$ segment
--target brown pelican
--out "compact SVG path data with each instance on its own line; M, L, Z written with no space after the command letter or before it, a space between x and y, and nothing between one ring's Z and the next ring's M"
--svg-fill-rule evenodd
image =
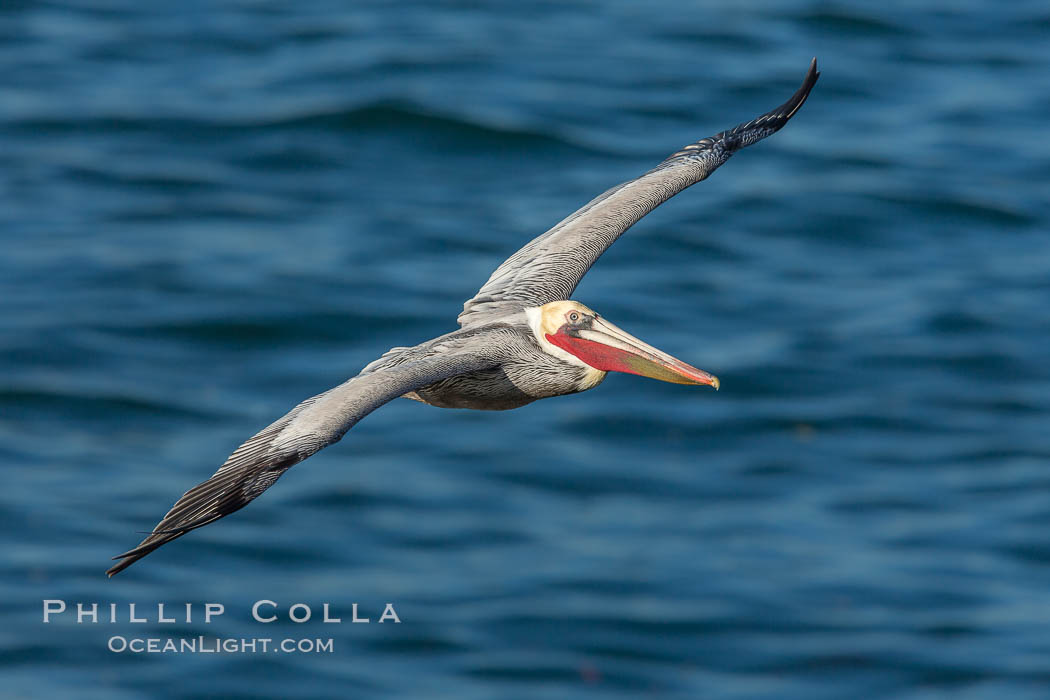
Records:
M116 557L120 561L106 572L112 576L164 544L239 510L272 486L287 469L337 441L362 418L389 401L402 396L439 407L496 410L515 408L539 399L584 391L599 385L610 371L632 373L674 383L719 387L719 379L633 337L579 302L567 300L586 272L620 235L662 202L707 177L735 152L778 131L796 114L819 77L814 58L799 90L785 104L748 122L686 146L643 175L606 191L503 262L457 316L460 329L414 346L393 348L349 380L305 401L238 447L212 477L186 492L138 546Z

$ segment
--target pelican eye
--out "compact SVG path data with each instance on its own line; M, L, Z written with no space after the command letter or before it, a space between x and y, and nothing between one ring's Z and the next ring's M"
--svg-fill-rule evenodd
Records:
M572 323L578 323L581 319L581 315L576 311L572 311L567 316L568 320Z

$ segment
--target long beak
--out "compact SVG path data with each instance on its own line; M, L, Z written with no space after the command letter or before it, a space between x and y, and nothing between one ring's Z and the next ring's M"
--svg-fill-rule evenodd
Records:
M548 340L576 356L594 368L604 371L615 371L635 374L673 383L695 385L711 385L717 390L721 384L717 377L683 362L641 341L600 317L595 317L589 328L574 330L560 329L556 335L547 335Z

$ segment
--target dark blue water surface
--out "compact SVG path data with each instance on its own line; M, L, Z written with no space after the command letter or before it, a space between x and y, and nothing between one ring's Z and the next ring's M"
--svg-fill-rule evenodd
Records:
M749 2L732 6L661 2L377 3L310 2L144 3L127 0L18 0L0 3L0 537L0 678L9 697L712 698L1050 698L1050 11L1045 2ZM814 54L824 75L792 124L651 214L602 258L575 296L630 332L722 378L721 393L620 375L593 391L502 413L446 411L399 399L367 418L340 443L296 467L251 507L162 549L109 581L109 557L133 546L183 491L210 475L240 442L303 399L342 381L383 351L452 330L461 305L506 256L604 189L640 173L680 146L770 110L795 90ZM333 640L331 653L115 653L109 640L200 637ZM102 604L98 625L65 614L42 624L43 599ZM278 602L279 621L258 624L249 612L258 599ZM310 622L288 621L291 603L311 605ZM177 623L158 622L156 603L177 609ZM223 603L226 613L205 625L206 602ZM389 602L402 624L377 622ZM343 624L320 623L324 602ZM128 622L128 602L149 621ZM371 624L351 624L353 603Z

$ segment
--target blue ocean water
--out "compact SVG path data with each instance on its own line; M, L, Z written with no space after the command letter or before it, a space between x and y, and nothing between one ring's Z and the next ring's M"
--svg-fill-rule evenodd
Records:
M733 7L669 2L347 3L326 1L148 4L119 0L17 0L0 5L0 454L5 480L0 496L0 668L6 697L713 698L1043 698L1050 695L1050 322L1050 140L1050 12L1044 2L747 2ZM448 411L396 400L287 475L249 508L163 548L109 581L109 557L133 546L183 491L210 475L239 443L301 400L341 382L391 346L412 344L452 329L461 305L507 255L603 190L644 171L673 150L773 108L796 89L813 55L824 75L793 123L649 215L604 256L575 296L630 332L722 378L720 393L616 375L593 391L501 413ZM322 653L141 653L109 651L111 638L331 639ZM101 604L101 622L77 624L72 612L41 622L45 599ZM259 599L277 602L278 621L254 622L250 607ZM311 606L310 622L289 621L292 603ZM157 622L157 603L178 611L176 623ZM224 604L226 613L205 625L207 602ZM377 622L389 602L402 622ZM343 624L320 623L324 602ZM371 624L350 623L354 602ZM128 622L130 602L149 622Z

